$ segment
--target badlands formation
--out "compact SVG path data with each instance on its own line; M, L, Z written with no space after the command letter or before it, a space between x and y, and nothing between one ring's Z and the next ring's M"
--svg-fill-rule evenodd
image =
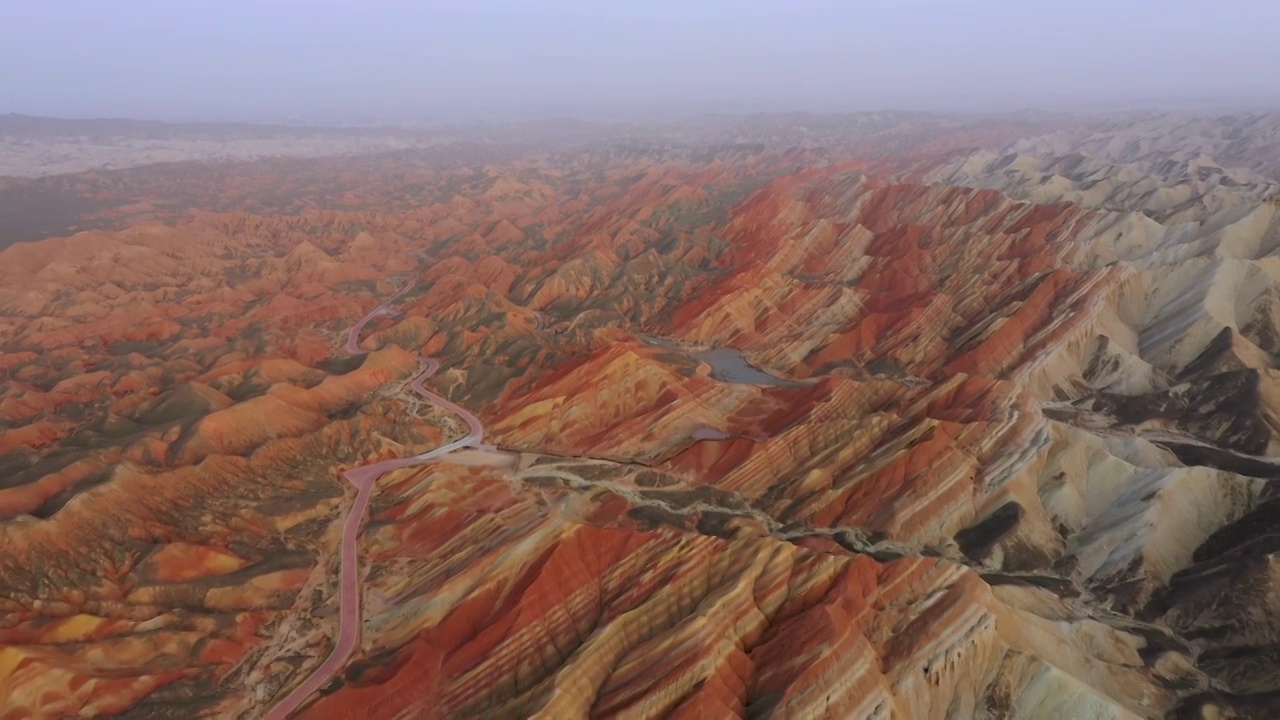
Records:
M1145 117L1047 123L959 123L880 115L845 121L758 117L711 142L705 136L357 157L135 169L42 181L111 205L87 232L9 246L0 258L0 717L603 718L1271 718L1280 716L1280 495L1280 117Z

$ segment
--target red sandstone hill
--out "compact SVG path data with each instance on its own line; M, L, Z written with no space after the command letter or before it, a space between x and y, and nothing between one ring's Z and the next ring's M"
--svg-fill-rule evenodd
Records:
M1014 130L964 126L948 138L931 119L882 118L859 132L916 151L914 157L830 162L839 152L742 149L636 151L619 145L433 168L390 157L315 177L279 168L194 183L245 199L286 175L299 212L207 212L0 250L0 688L5 718L118 713L211 717L264 714L319 667L340 633L341 535L356 492L341 471L436 448L467 433L464 418L407 390L429 354L441 367L426 385L479 415L485 442L379 478L356 546L360 641L337 675L303 705L302 717L1154 717L1176 711L1266 716L1273 693L1277 573L1264 561L1276 528L1277 429L1276 208L1262 187L1224 184L1216 173L1168 226L1142 213L1146 190L1172 178L1130 168L1113 182L1125 207L1031 194L1026 177L1062 162L1040 160L995 183L966 182L952 149ZM367 355L344 352L351 325L403 289L354 341ZM776 132L765 119L742 136Z

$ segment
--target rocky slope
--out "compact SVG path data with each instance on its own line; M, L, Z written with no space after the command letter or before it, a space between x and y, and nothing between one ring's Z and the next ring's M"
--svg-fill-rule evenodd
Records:
M1166 156L1141 162L1120 164L1075 152L1065 155L981 151L960 156L925 174L927 181L997 189L1019 198L1041 203L1071 202L1085 207L1142 213L1164 225L1199 221L1230 211L1248 210L1268 198L1280 194L1280 184L1246 169L1222 167L1209 156L1179 157Z
M1236 115L1218 115L1163 113L1141 113L1073 127L1066 127L1048 135L1030 137L1014 142L1014 150L1063 155L1077 153L1117 162L1185 160L1202 156L1212 157L1226 166L1251 170L1274 180L1280 180L1280 112L1256 112Z
M0 694L11 717L125 713L137 717L260 717L319 665L336 638L339 535L354 494L340 470L433 448L466 433L458 418L401 391L427 354L442 364L429 384L483 419L486 444L380 478L359 545L362 600L359 648L342 673L301 709L302 717L1213 717L1273 717L1278 683L1275 545L1280 414L1276 185L1253 170L1158 145L1120 157L1081 139L1072 155L1054 153L1071 129L1014 144L999 124L920 134L921 119L865 120L878 136L910 137L908 155L836 161L830 151L738 147L656 153L623 143L494 163L407 168L401 160L368 161L341 195L360 204L386 187L401 188L385 211L334 208L331 197L348 180L319 177L296 186L311 207L292 214L215 211L0 250L0 516ZM342 355L346 327L411 280L418 283L368 327L363 358ZM989 150L956 151L983 134L1003 138ZM1201 132L1226 138L1245 119Z

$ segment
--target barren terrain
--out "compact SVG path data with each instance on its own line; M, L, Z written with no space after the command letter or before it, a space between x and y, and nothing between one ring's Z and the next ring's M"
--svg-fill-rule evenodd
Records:
M60 211L8 236L0 270L0 717L732 717L1037 718L1274 717L1279 713L1280 569L1273 557L1280 530L1280 152L1277 116L974 119L874 113L860 116L763 116L713 123L568 132L529 128L402 152L143 166L5 181L0 197L58 192Z

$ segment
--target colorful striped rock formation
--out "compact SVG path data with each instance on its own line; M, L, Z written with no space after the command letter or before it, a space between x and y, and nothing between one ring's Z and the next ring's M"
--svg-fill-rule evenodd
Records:
M806 145L644 139L356 158L336 175L331 159L121 170L66 182L88 198L152 187L156 207L174 207L160 187L187 173L191 211L139 222L122 209L94 230L0 249L0 717L605 718L1041 718L1276 717L1280 712L1280 563L1280 204L1272 116L1188 120L1167 116L1048 127L889 118L841 123L763 120L750 131ZM290 188L288 207L243 207L244 199L270 185Z

